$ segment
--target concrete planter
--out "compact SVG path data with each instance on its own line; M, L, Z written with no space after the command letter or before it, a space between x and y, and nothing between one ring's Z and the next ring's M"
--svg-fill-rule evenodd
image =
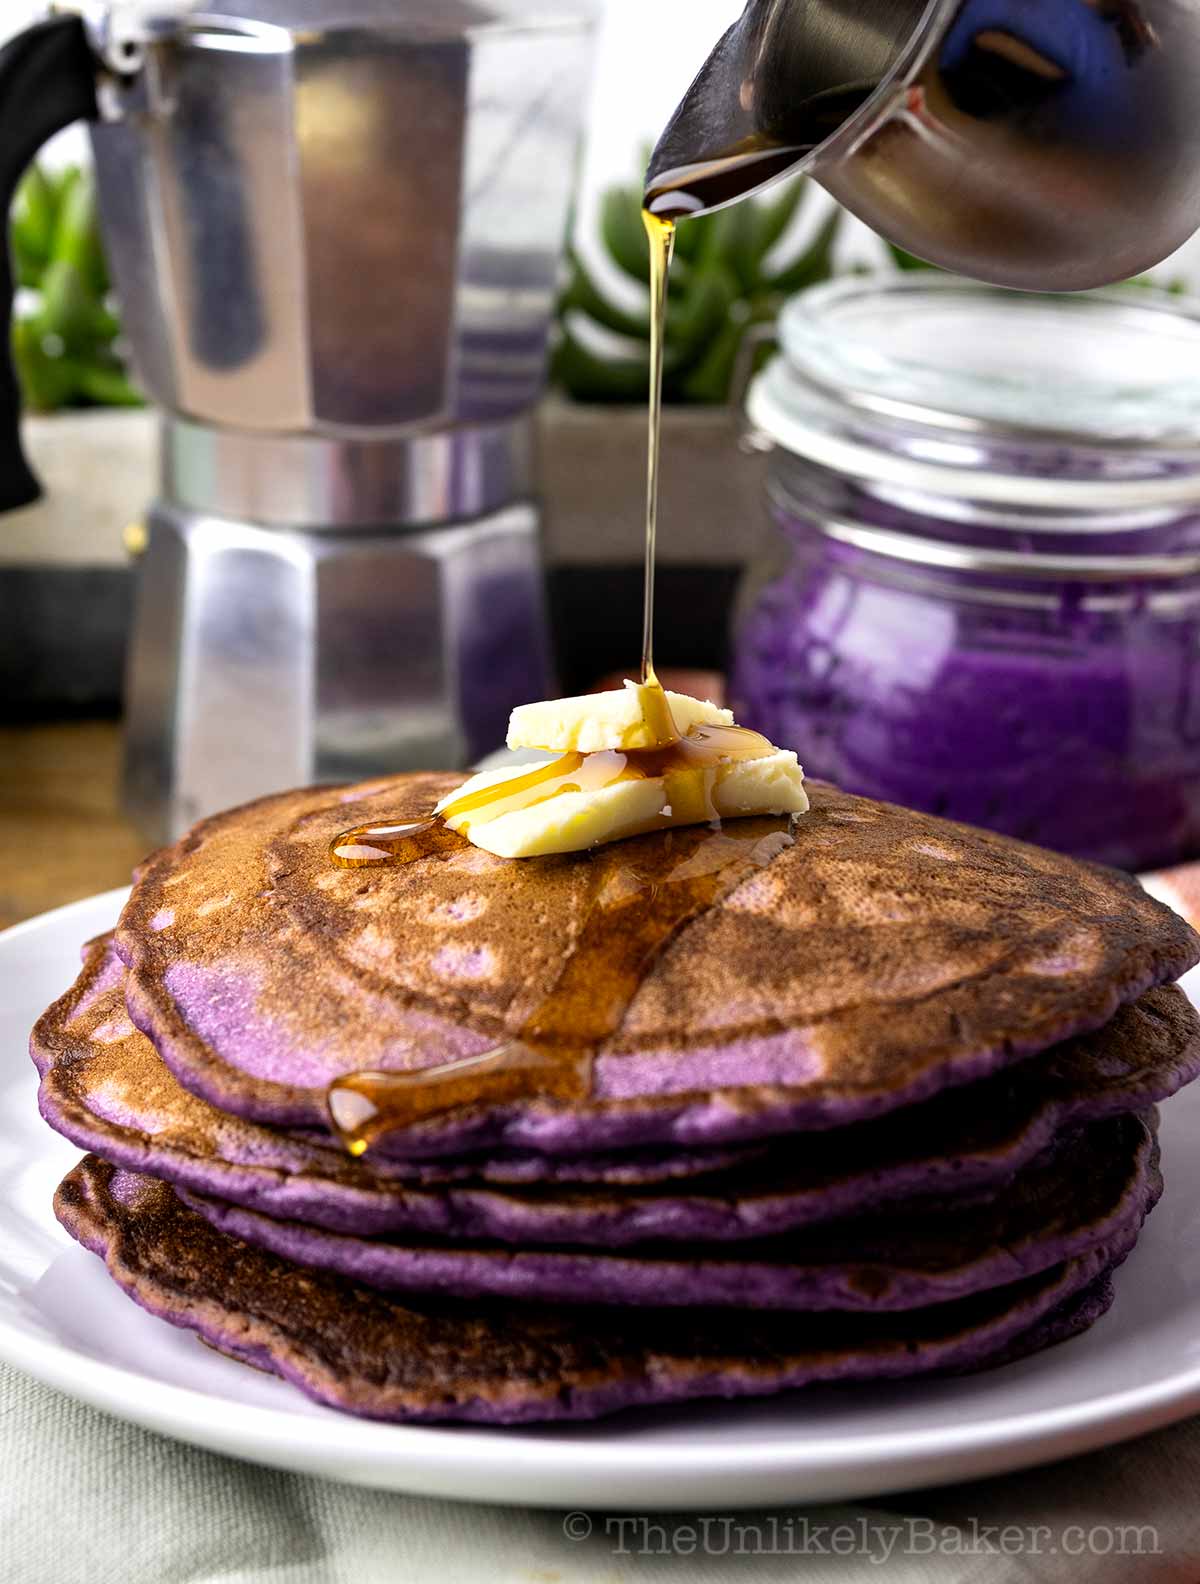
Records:
M539 417L541 491L545 510L547 556L551 567L641 563L643 553L647 415L643 406L578 406L553 397L544 404ZM743 424L740 414L727 408L685 407L665 409L663 424L658 552L662 567L742 567L759 544L763 522L764 458L742 446Z
M20 543L29 557L39 556L52 562L118 565L124 563L123 533L130 522L138 519L154 490L157 471L157 414L151 409L98 409L27 417L22 425L26 454L45 491L41 500L0 520L6 544Z
M113 709L120 699L124 645L132 605L133 577L125 536L154 494L157 476L157 419L154 411L99 411L28 417L23 428L28 456L46 494L35 505L0 516L0 716L8 718ZM581 406L550 397L538 412L539 465L550 587L564 673L572 681L629 661L636 649L644 528L646 413L642 406ZM660 606L663 629L704 628L704 641L686 663L716 664L732 586L759 541L762 523L762 458L741 448L741 419L725 408L672 408L664 414L659 553L663 592Z

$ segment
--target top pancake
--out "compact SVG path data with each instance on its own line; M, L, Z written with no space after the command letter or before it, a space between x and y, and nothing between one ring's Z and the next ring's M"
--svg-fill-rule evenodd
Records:
M407 1161L350 1154L302 1133L231 1117L182 1088L126 1014L122 969L104 939L91 946L77 984L37 1022L30 1047L42 1077L38 1106L47 1122L77 1145L114 1164L247 1209L360 1237L403 1235L519 1244L630 1247L650 1241L704 1243L761 1239L911 1200L994 1192L1024 1170L1064 1133L1107 1118L1145 1110L1200 1074L1200 1019L1178 986L1158 987L1119 1011L1108 1024L972 1085L852 1127L783 1138L738 1150L563 1156L536 1155ZM683 1167L687 1176L645 1183L649 1163ZM1075 1179L1093 1175L1072 1151ZM554 1181L564 1167L572 1180Z
M1073 1034L1105 1024L1119 1005L1180 974L1200 957L1200 942L1183 920L1147 896L1133 878L993 835L816 785L792 845L743 878L666 944L594 1065L592 1098L572 1105L543 1099L463 1109L390 1136L385 1147L398 1154L433 1155L497 1145L567 1153L656 1142L696 1146L858 1121L979 1077ZM117 930L130 1014L185 1086L232 1114L292 1125L325 1125L328 1082L353 1070L416 1071L484 1052L516 1035L546 1001L599 893L621 886L633 862L642 875L668 872L705 833L676 830L573 856L508 862L465 845L403 867L345 871L330 864L328 843L350 824L421 818L456 778L417 774L340 791L321 789L283 794L213 818L145 864ZM778 830L778 821L736 821L741 836Z

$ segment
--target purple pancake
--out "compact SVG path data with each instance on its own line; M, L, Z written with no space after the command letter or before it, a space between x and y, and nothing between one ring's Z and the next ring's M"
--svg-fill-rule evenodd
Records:
M1193 965L1200 941L1179 917L1147 896L1132 878L983 832L816 786L811 809L765 867L754 854L779 822L740 819L725 829L744 857L730 864L727 889L662 944L613 1035L594 1049L588 1094L563 1102L537 1097L467 1105L391 1134L379 1148L414 1157L504 1147L570 1154L658 1143L690 1149L858 1122L983 1077L1072 1035L1104 1025L1120 1006ZM359 1070L412 1073L489 1053L543 1017L601 898L619 896L635 872L638 892L661 892L701 856L711 834L699 827L638 838L581 855L510 862L462 843L405 866L368 871L333 868L328 843L350 823L420 818L455 782L447 776L409 776L336 793L323 789L274 797L207 821L145 866L117 930L130 1014L183 1084L224 1111L278 1125L323 1126L329 1082Z
M180 1198L222 1231L302 1265L324 1269L384 1290L551 1303L734 1307L759 1309L892 1311L946 1302L1016 1280L1105 1246L1133 1238L1162 1189L1153 1119L1127 1116L1094 1123L1058 1138L1048 1152L993 1198L926 1203L765 1240L729 1245L683 1244L610 1254L594 1249L545 1249L355 1238L294 1222L284 1222L183 1190Z
M38 1103L50 1126L111 1162L279 1219L301 1221L352 1235L405 1234L519 1243L598 1244L609 1248L659 1240L699 1242L766 1237L914 1196L1000 1185L1039 1154L1062 1128L1145 1107L1173 1092L1200 1069L1200 1022L1180 990L1161 987L1119 1012L1110 1024L985 1081L867 1124L777 1142L731 1171L718 1153L706 1176L653 1188L623 1186L619 1157L599 1158L611 1175L609 1186L496 1188L491 1179L538 1165L586 1168L587 1156L575 1163L547 1157L448 1164L352 1160L343 1152L219 1112L181 1088L125 1013L119 975L101 942L93 945L76 986L39 1021L31 1045L43 1077ZM421 1188L396 1180L409 1172L440 1173L445 1182ZM635 1182L654 1166L642 1153L630 1166Z
M405 1160L372 1155L369 1170L355 1164L324 1129L270 1129L217 1111L182 1088L130 1020L124 1002L125 971L109 933L85 944L78 979L41 1017L31 1033L30 1054L44 1082L38 1099L46 1122L69 1138L119 1164L228 1197L223 1188L239 1180L236 1174L196 1181L211 1157L212 1171L222 1175L230 1166L264 1174L262 1187L287 1196L284 1214L300 1213L291 1196L313 1178L318 1209L326 1176L334 1201L345 1187L388 1201L392 1185L439 1186L456 1183L514 1185L557 1183L637 1187L707 1175L762 1159L768 1152L766 1143L672 1153L646 1149L571 1157L512 1152L463 1156L458 1159ZM1146 1094L1140 1102L1132 1098L1120 1108L1135 1109L1163 1096ZM161 1153L163 1170L153 1163Z
M497 1425L588 1418L636 1406L703 1398L763 1395L819 1382L891 1379L975 1369L1028 1354L1083 1330L1103 1313L1113 1297L1107 1272L1127 1253L1128 1244L1104 1248L980 1296L900 1315L788 1315L673 1310L563 1310L507 1303L465 1306L438 1299L399 1301L324 1272L308 1271L223 1235L181 1204L168 1185L115 1169L90 1156L67 1176L56 1195L55 1211L70 1235L104 1259L112 1278L145 1310L196 1333L219 1350L284 1377L320 1403L383 1420L467 1420Z

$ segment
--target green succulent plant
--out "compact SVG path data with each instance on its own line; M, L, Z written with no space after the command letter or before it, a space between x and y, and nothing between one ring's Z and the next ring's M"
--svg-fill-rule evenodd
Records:
M833 274L832 254L844 212L834 207L811 238L780 260L777 252L808 193L809 184L797 178L771 200L750 200L713 214L683 221L678 227L667 320L663 399L673 403L720 403L728 400L744 340L754 327L772 323L788 296ZM559 336L553 360L553 378L574 399L587 402L632 402L645 400L649 375L649 304L634 313L618 305L598 284L577 252L571 251L567 281L558 306ZM606 253L624 274L646 288L650 255L641 217L642 186L623 185L610 188L602 198L600 224ZM587 320L598 334L580 335L578 319Z
M119 348L121 325L110 304L110 282L97 220L94 182L90 171L74 165L55 172L35 163L18 186L10 218L10 235L15 284L25 292L19 297L12 327L13 358L26 407L41 412L81 406L139 406L143 400L129 380Z

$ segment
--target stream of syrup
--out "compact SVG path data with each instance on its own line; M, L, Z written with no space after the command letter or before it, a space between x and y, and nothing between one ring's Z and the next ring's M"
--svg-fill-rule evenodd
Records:
M601 788L623 780L662 776L672 816L695 822L670 829L659 844L633 842L604 851L587 916L554 986L515 1038L473 1057L414 1073L357 1072L334 1081L327 1094L330 1118L350 1153L361 1156L379 1137L429 1118L478 1104L537 1098L580 1101L591 1092L593 1055L618 1029L650 966L678 931L792 842L789 818L756 819L721 828L713 794L729 765L775 752L767 738L735 726L705 723L680 734L654 667L654 603L662 395L668 279L675 237L674 221L644 211L643 219L650 247L651 344L642 666L639 700L651 748L570 754L460 796L429 817L406 823L363 825L342 833L330 846L333 863L347 869L406 864L463 847L471 816L484 810L493 819L567 793Z
M668 284L675 239L675 223L644 210L643 216L650 256L651 344L644 566L643 639L640 696L641 710L654 748L627 753L568 754L519 776L465 795L426 819L408 823L365 825L342 833L330 847L336 865L356 868L408 863L454 846L456 839L445 824L487 807L491 817L533 805L565 791L591 790L619 780L670 774L676 777L674 807L682 796L695 806L698 797L702 802L701 818L716 818L711 796L723 762L762 756L774 750L766 739L737 727L707 726L693 729L686 737L679 733L654 667L655 579L663 375ZM675 773L692 772L693 787Z
M643 643L641 669L643 688L657 686L654 660L655 582L663 383L668 285L675 240L675 224L672 219L659 217L645 208L642 217L649 245L651 330L650 355L647 489L644 557Z

